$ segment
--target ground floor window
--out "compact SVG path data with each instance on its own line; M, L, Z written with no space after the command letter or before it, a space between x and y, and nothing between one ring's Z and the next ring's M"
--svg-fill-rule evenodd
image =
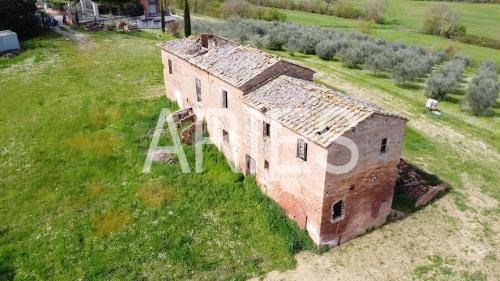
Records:
M223 140L225 143L229 143L229 135L227 131L223 129L222 132Z
M332 205L331 210L331 220L333 223L342 220L344 216L344 204L343 200L339 200Z

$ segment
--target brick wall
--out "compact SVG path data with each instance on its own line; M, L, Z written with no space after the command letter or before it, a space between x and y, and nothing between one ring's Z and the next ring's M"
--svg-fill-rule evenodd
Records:
M396 166L401 156L401 146L404 132L405 120L398 118L375 114L358 124L355 128L344 135L356 143L359 153L359 159L354 169L347 174L337 174L327 173L325 187L324 201L322 209L321 236L321 243L328 244L333 246L346 241L365 232L368 228L376 227L384 223L388 214L390 213L396 174ZM344 146L334 143L329 147L328 162L334 165L342 165L347 163L351 156L350 151ZM344 200L344 218L338 222L332 223L332 205L339 200ZM388 149L386 153L380 153L382 138L388 138Z
M401 146L405 121L399 118L376 114L358 124L344 135L355 142L359 151L359 159L354 169L348 173L339 175L326 172L326 162L336 165L344 164L350 160L350 151L340 144L333 144L327 149L308 140L242 102L243 91L181 59L162 50L166 91L167 98L176 100L181 108L192 106L198 117L207 121L207 128L212 142L236 165L245 173L247 172L246 155L254 159L256 164L256 178L263 191L281 205L290 217L294 219L300 227L305 227L315 243L334 246L365 232L369 228L378 226L383 223L390 212L396 173L396 165L401 155ZM300 67L285 63L260 74L252 83L261 83L284 71L307 79L312 77L312 71L306 71ZM344 201L344 215L341 221L331 222L331 206L340 199ZM305 140L308 144L308 160L304 161L296 157L297 138ZM201 79L202 101L197 103L195 78ZM270 138L263 137L263 122L271 123ZM228 92L228 109L222 109L222 89ZM379 153L382 138L388 138L388 152ZM229 142L223 142L222 129L229 133ZM168 71L168 59L172 61L172 75ZM265 160L269 163L269 168L264 167Z

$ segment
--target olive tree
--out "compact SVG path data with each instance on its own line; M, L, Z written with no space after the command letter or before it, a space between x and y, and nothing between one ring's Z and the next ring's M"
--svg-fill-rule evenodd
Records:
M480 67L477 73L472 79L469 84L466 90L465 100L473 112L477 114L486 111L493 106L494 106L499 95L500 86L497 80L496 66L494 62L490 61L484 61Z

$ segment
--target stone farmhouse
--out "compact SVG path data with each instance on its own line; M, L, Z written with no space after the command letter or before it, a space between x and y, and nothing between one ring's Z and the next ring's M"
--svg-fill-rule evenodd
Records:
M211 141L222 151L229 160L246 174L253 174L262 190L282 206L289 217L293 218L301 228L306 228L313 241L319 245L336 246L384 223L390 213L396 177L396 166L401 156L401 147L406 119L368 103L342 94L312 82L314 71L251 47L243 46L212 34L203 34L183 39L169 41L161 45L167 98L178 102L179 108L190 108L198 118L203 118L206 122ZM355 151L349 147L350 143L356 146ZM331 166L340 167L332 170Z

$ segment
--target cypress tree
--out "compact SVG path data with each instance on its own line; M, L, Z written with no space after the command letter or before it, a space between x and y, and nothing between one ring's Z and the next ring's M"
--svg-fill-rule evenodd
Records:
M165 31L165 7L164 0L160 0L160 8L161 24L161 29L164 34Z
M189 2L190 1L186 0L184 2L184 29L185 37L189 37L191 34L191 28L190 15L189 6Z

